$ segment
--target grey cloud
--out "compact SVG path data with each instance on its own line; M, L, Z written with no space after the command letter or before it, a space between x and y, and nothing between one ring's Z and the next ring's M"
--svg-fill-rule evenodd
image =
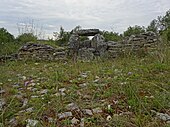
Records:
M52 33L54 31L59 30L59 27L62 26L67 30L71 30L73 28L77 25L81 25L84 28L98 28L108 30L114 30L118 32L124 31L128 26L133 25L140 25L144 26L148 25L151 20L157 18L157 16L162 15L169 9L170 5L169 0L127 0L85 0L29 0L0 0L0 27L5 27L14 34L17 35L17 29L16 24L19 22L25 22L29 19L34 19L37 24L41 25L41 23L48 34Z

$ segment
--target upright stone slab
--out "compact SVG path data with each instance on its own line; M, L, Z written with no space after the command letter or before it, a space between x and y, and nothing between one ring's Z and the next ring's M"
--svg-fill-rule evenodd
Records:
M69 44L69 56L74 57L75 60L78 54L79 47L80 43L78 34L77 33L73 33L69 39L68 46Z
M91 47L95 49L95 50L98 54L100 56L104 54L104 53L107 49L107 46L108 48L106 41L105 43L105 38L101 35L99 34L97 34L92 38Z

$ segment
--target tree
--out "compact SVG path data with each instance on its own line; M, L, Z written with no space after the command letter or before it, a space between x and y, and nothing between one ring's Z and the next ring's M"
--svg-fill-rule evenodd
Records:
M136 35L142 33L143 33L145 32L145 28L142 26L143 27L136 25L132 27L130 25L126 31L125 30L123 34L126 38L127 36Z
M103 31L102 34L106 40L104 41L119 41L123 38L118 34L120 33L106 31Z
M146 29L148 31L154 31L152 32L158 33L158 20L154 19L155 20L152 20L150 24Z
M157 20L158 22L158 27L160 35L164 38L165 41L169 42L170 40L170 10L168 10L164 16L158 16Z
M55 40L58 45L61 46L67 45L68 42L70 37L70 32L65 31L63 27L61 25L60 30L59 32L53 32L53 36L57 39Z
M166 30L170 28L170 10L168 10L164 16L158 16L159 27L160 31L162 31Z
M31 33L24 33L20 35L15 39L18 41L22 43L25 43L31 41L37 41L37 36L36 36Z
M15 41L14 40L14 36L8 32L5 28L0 28L0 42L1 44L11 42Z
M63 27L61 25L59 34L58 38L60 39L64 38L64 36L65 32Z

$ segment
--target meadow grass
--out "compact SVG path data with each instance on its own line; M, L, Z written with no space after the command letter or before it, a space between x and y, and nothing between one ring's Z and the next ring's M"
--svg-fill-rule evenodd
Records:
M110 60L96 60L89 62L78 61L75 63L69 60L67 61L58 61L54 62L42 61L9 61L0 64L0 80L1 90L5 90L5 93L1 94L1 97L7 102L0 112L0 122L3 127L9 126L11 119L15 118L16 122L16 126L26 126L26 119L34 119L40 121L37 126L47 126L51 127L60 126L71 126L71 118L59 120L56 116L57 113L65 112L68 110L64 107L70 103L75 103L82 109L91 109L99 107L104 112L90 116L75 113L74 116L78 119L85 118L85 126L104 127L102 126L123 127L168 127L167 123L155 118L151 111L152 110L164 113L170 113L170 51L168 47L166 50L150 53L143 57L131 55ZM56 96L60 88L65 88L65 96ZM45 117L50 117L56 120L52 122L47 121ZM28 98L28 103L23 107L23 100ZM113 118L109 121L105 120L109 114ZM41 90L47 90L49 91L43 94ZM33 108L33 111L25 111L29 108ZM85 86L81 88L81 84L85 84ZM111 108L107 109L109 104Z

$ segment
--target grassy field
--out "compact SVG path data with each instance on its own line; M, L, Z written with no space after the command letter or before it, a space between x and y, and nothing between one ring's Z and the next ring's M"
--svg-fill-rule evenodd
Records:
M44 62L28 61L9 61L5 63L0 63L1 108L0 111L0 126L4 127L13 126L19 127L32 126L35 124L39 127L43 126L46 127L67 127L71 126L100 127L169 127L170 125L166 120L163 120L156 115L157 113L170 114L170 51L168 48L160 52L151 53L141 58L134 56L128 56L123 58L119 58L111 60L96 60L89 62L83 62L79 61L75 63L71 61ZM62 117L61 114L66 112L70 112L66 116ZM69 107L70 104L74 104L74 106Z

